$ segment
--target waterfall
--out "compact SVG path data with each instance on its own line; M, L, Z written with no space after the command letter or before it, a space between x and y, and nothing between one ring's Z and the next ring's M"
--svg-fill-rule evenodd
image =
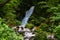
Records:
M34 7L36 6L32 6L29 10L26 11L25 17L24 17L20 26L23 27L25 27L27 23L29 18L32 14L34 10Z
M22 21L21 25L19 27L18 32L22 32L24 36L23 36L22 40L29 40L30 38L33 39L30 37L34 37L36 35L32 33L34 32L30 32L32 31L28 28L25 28L26 25L28 21L34 10L35 6L32 6L28 11L27 9L25 16Z

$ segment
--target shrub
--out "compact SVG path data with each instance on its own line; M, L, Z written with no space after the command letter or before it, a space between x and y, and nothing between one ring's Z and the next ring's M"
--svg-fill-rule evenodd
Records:
M36 30L36 32L37 32L34 40L47 40L46 35L46 33L39 29L40 30Z
M1 18L0 19L0 40L22 40L22 35L17 35L15 31L12 29L8 27L9 26L4 23L3 22Z

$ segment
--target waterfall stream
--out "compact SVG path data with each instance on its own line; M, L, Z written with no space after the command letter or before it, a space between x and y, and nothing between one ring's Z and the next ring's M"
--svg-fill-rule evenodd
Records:
M36 6L32 6L29 10L26 11L25 17L24 17L20 26L23 27L25 27L28 21L34 10L34 7Z

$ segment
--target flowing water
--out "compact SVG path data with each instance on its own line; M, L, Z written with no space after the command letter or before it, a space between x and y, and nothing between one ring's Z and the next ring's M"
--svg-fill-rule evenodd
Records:
M25 16L22 21L21 26L24 27L25 27L28 21L28 20L32 14L34 10L34 7L36 6L32 6L28 11L27 9Z

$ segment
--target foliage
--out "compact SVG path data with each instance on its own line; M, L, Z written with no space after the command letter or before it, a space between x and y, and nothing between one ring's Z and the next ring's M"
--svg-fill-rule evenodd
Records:
M23 39L19 37L23 37L21 35L17 35L15 31L14 33L14 30L8 27L9 26L4 23L3 22L1 18L0 19L0 40L18 40L16 39L21 40Z
M34 25L30 23L29 23L25 26L30 29L34 27Z
M35 8L33 13L32 16L30 18L26 26L27 28L33 28L33 27L38 26L39 28L36 32L37 33L36 36L34 40L39 40L40 39L40 40L45 40L46 37L46 35L45 35L47 32L54 33L55 34L55 38L57 38L58 40L60 40L60 35L59 32L60 30L59 30L60 29L60 26L59 26L60 25L60 0L11 0L9 2L7 2L5 0L0 0L0 16L2 19L0 19L1 21L0 21L0 26L2 27L0 28L1 30L0 31L6 31L6 32L2 33L2 35L4 34L5 35L4 33L6 33L7 34L7 30L8 30L9 33L8 34L11 32L11 34L12 36L10 36L13 39L12 36L13 36L13 34L15 34L17 38L17 35L15 34L16 33L11 31L11 29L9 27L12 27L17 25L20 25L23 18L25 16L25 12L32 6L35 6ZM3 37L2 40L5 38L2 36L1 37ZM1 5L4 5L1 7ZM7 29L7 30L4 30ZM2 21L4 21L2 22ZM6 25L6 24L8 24ZM7 25L9 25L7 26ZM10 26L8 27L8 26ZM42 29L40 30L40 29ZM12 33L14 33L12 34ZM16 38L14 37L14 38ZM6 2L6 3L5 2ZM5 4L4 3L5 3ZM6 26L7 26L7 27ZM5 29L4 28L5 28ZM8 37L8 36L7 36ZM8 39L7 39L8 40Z
M0 16L6 20L6 24L12 25L10 24L15 25L16 25L16 24L18 20L16 20L16 10L19 4L20 4L20 0L11 0L3 6L0 14L2 15Z
M38 39L43 40L47 40L46 35L46 33L41 30L36 30L37 32L34 40L40 40Z
M59 40L60 38L60 25L59 25L57 26L56 26L55 30L54 28L55 37Z

